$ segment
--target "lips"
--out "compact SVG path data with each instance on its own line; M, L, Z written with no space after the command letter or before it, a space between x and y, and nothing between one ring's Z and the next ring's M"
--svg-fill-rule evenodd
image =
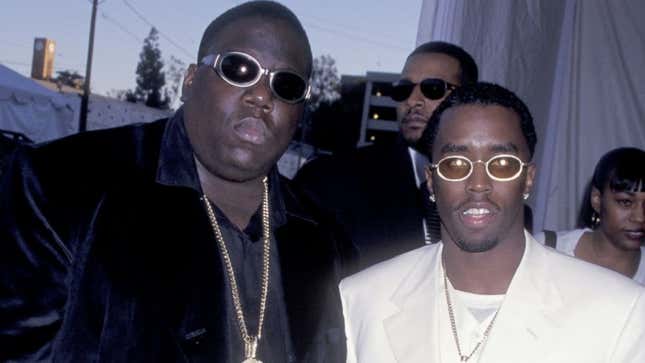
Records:
M489 203L471 203L461 207L458 211L461 220L464 224L467 227L475 229L482 228L490 224L495 218L498 209Z
M244 141L257 145L263 144L267 140L268 131L265 123L262 119L251 117L247 117L240 120L233 125L233 129L235 133L238 137Z
M402 119L402 124L413 128L425 128L426 124L427 124L428 118L425 116L419 113L411 113L407 115Z
M626 237L632 240L639 241L643 241L645 238L645 231L643 230L625 230L624 233Z

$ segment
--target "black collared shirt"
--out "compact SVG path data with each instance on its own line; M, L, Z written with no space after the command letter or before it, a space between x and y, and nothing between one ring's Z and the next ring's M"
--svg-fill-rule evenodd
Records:
M279 260L279 253L274 236L275 230L286 222L286 213L283 199L280 192L278 171L275 167L269 175L270 215L271 232L270 250L270 272L269 289L263 329L263 335L258 345L257 358L266 363L295 361L286 311ZM259 316L259 303L261 291L262 256L263 252L261 205L252 217L247 227L242 231L232 223L215 204L211 202L230 256L238 286L248 332L252 335L256 335ZM202 194L201 186L197 174L192 149L185 130L182 110L180 109L169 121L161 147L157 177L158 183L192 188ZM231 363L237 363L244 360L244 345L238 325L230 289L230 282L226 281L227 290L221 292L226 302L228 331L233 332L228 338L227 345ZM213 232L212 237L213 243L217 243Z

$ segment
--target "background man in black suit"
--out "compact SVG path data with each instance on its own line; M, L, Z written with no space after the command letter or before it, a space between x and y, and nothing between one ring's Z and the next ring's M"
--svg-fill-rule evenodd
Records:
M397 113L400 123L399 136L395 142L387 144L377 144L358 149L349 154L318 158L306 164L294 178L294 182L310 192L315 199L325 208L334 211L350 235L360 254L360 266L365 267L428 243L439 241L439 220L434 203L428 200L427 188L418 188L424 181L424 169L428 162L426 157L415 151L413 147L420 137L434 109L457 86L477 82L478 74L477 65L471 56L458 46L443 42L428 42L417 47L408 57L402 71L401 79L393 85L392 98L398 102Z
M296 16L283 5L267 1L255 1L236 6L215 19L204 32L195 64L188 66L183 85L183 106L170 118L150 123L81 134L18 152L3 181L0 207L0 361L113 362L345 362L343 322L337 286L343 271L339 253L347 245L336 239L335 228L277 173L276 161L286 149L304 109L312 66L312 57L308 38Z

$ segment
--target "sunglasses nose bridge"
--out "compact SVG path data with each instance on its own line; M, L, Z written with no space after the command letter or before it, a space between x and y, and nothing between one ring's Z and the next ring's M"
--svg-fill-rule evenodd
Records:
M481 160L477 160L475 161L471 161L471 168L468 176L466 180L466 187L468 191L481 193L482 192L489 192L491 188L491 182L492 178L488 170L487 163ZM480 167L477 166L481 163Z

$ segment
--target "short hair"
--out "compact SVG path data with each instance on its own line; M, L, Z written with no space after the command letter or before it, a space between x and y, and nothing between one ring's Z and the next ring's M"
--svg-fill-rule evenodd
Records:
M478 81L478 67L472 56L462 48L453 44L441 41L431 41L420 45L407 57L406 62L413 56L419 54L438 53L447 55L457 60L460 67L460 71L459 78L462 85L474 83Z
M311 73L313 58L309 41L306 33L300 22L293 12L283 5L273 1L250 1L234 7L223 13L212 21L207 27L204 32L199 46L197 63L199 63L204 57L208 55L209 49L213 44L217 42L217 38L222 30L228 26L246 18L257 18L265 21L282 22L286 24L296 35L300 37L304 47L305 56L307 57L307 72Z
M612 150L607 153L600 159L595 168L592 180L592 185L602 192L607 185L614 192L634 191L632 192L645 192L645 151L634 147L623 147Z
M578 218L578 226L592 228L596 227L594 219L595 212L591 204L591 192L594 187L602 194L607 186L612 192L645 192L645 151L641 149L633 147L620 147L612 150L603 155L597 163L591 180L585 189L585 198L582 204Z
M479 82L456 88L449 96L444 99L435 110L429 120L427 126L415 147L432 161L432 148L438 132L442 117L446 110L463 105L496 105L507 108L515 112L519 116L520 128L526 140L531 159L534 153L537 137L532 117L528 108L523 101L516 96L513 92L499 85L486 82Z

